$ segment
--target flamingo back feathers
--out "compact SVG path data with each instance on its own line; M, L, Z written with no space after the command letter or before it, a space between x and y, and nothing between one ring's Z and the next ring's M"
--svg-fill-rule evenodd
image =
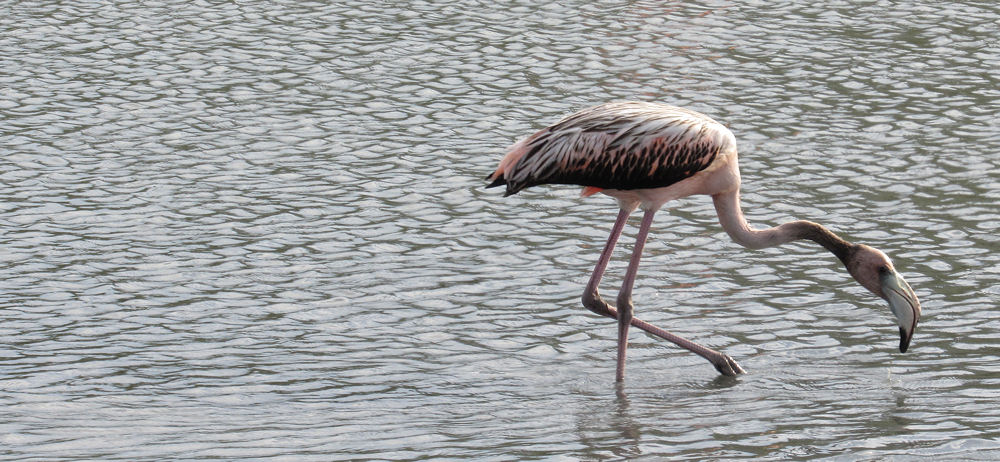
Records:
M600 189L624 190L666 187L692 176L710 165L719 152L733 144L733 137L724 126L697 112L658 103L624 102L604 104L575 113L511 146L495 171L486 179L493 181L488 187L506 185L506 197L528 187L543 184L575 184Z

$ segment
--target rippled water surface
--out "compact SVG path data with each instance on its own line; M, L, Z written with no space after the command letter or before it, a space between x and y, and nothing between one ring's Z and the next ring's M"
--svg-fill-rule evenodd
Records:
M0 458L45 459L533 460L676 459L1000 459L1000 239L1000 9L993 2L336 2L6 2L0 11ZM505 199L482 181L511 142L578 108L620 99L656 100L691 107L728 124L739 139L747 218L759 227L806 217L889 253L924 303L924 317L908 354L895 352L898 339L888 308L851 280L832 256L809 242L761 251L744 250L724 236L707 197L685 198L657 216L634 294L638 316L735 356L750 374L723 379L702 359L640 333L633 333L626 385L614 387L615 323L582 309L579 297L616 213L613 200L599 195L580 200L575 187L538 187ZM635 230L632 222L604 281L603 292L614 297Z

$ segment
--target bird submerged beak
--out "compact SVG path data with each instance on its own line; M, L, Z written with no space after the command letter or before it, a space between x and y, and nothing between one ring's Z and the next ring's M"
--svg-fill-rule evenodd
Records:
M883 298L887 300L893 313L897 319L900 335L900 352L906 352L908 348L921 313L920 303L909 284L894 270L888 270L880 275Z

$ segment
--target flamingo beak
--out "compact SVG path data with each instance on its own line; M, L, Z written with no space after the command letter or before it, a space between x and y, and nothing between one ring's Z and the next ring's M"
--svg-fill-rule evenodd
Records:
M888 301L891 310L897 319L900 335L900 352L906 352L908 348L921 313L921 307L918 299L909 284L893 269L880 274L882 297Z

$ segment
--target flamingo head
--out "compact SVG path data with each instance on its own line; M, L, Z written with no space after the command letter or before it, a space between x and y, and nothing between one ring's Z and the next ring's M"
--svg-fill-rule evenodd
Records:
M845 263L850 274L864 287L887 302L898 323L900 335L900 343L899 348L901 352L906 352L908 348L921 313L920 302L911 287L895 269L891 261L883 252L866 245L855 245Z

